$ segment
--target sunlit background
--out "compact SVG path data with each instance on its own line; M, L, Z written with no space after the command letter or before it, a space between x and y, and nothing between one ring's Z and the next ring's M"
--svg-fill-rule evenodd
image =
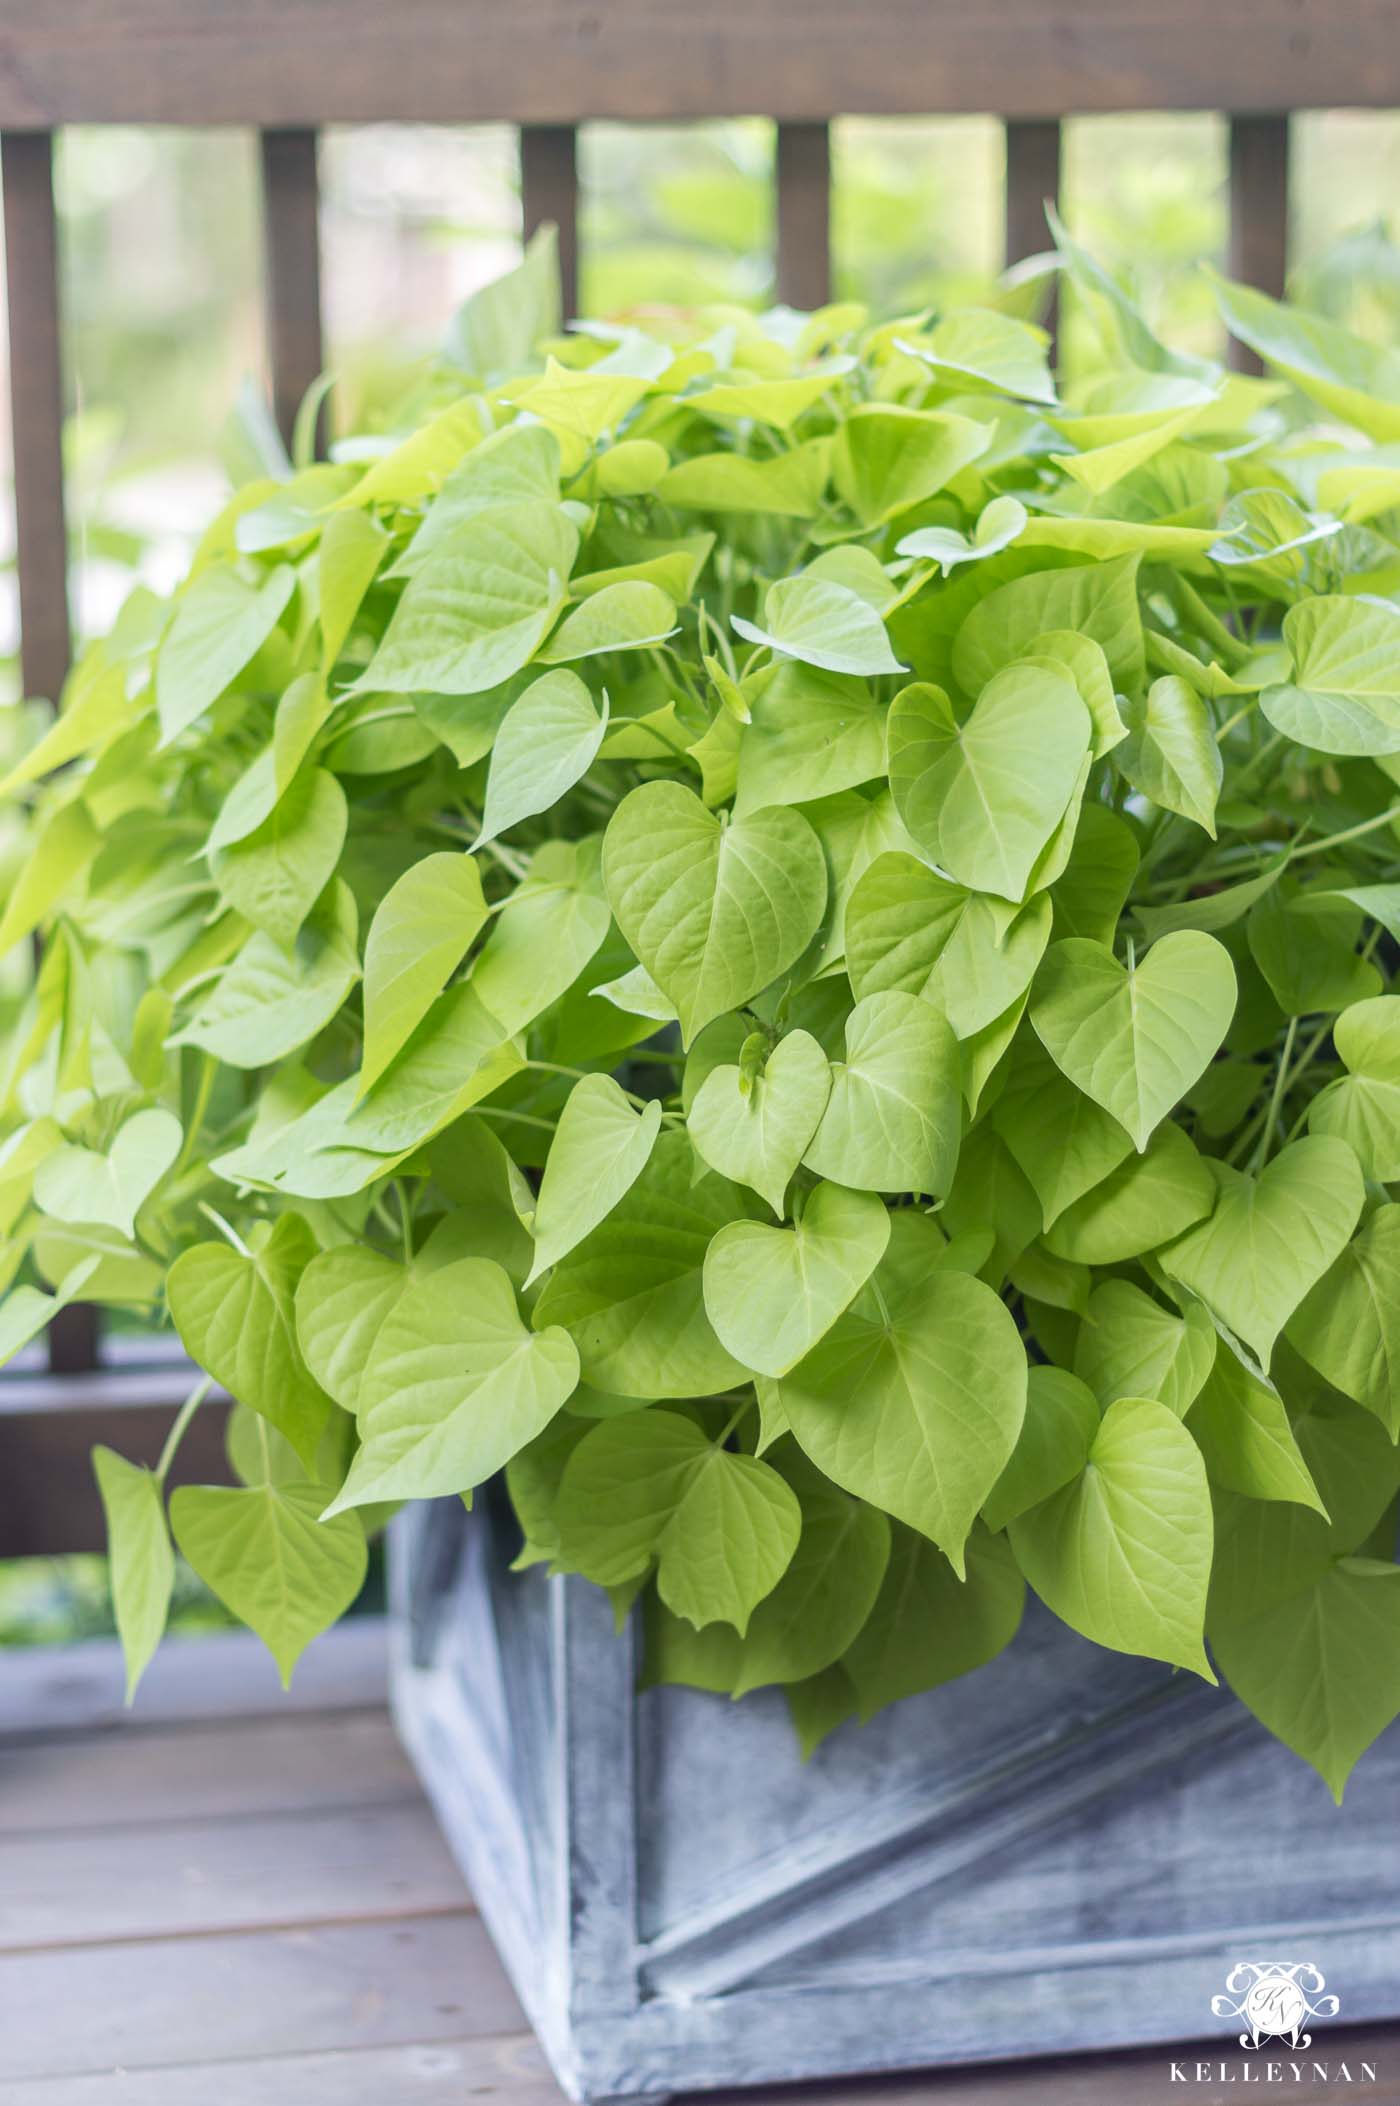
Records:
M265 386L257 154L252 134L108 128L65 132L57 156L68 402L67 459L75 612L80 633L102 628L137 575L171 584L228 481L230 411L247 382ZM462 299L518 259L521 223L517 138L510 128L375 127L325 133L321 153L323 274L328 363L338 376L333 415L341 431L381 420ZM755 120L678 128L590 125L580 137L582 308L594 316L654 303L767 302L773 297L772 125ZM890 315L957 298L1033 299L993 289L1002 267L1003 147L1000 124L976 117L939 120L843 120L833 128L833 292ZM1223 348L1198 262L1225 259L1226 130L1214 115L1074 119L1066 125L1062 209L1071 228L1134 287L1165 336L1200 352ZM1400 118L1347 111L1294 118L1291 247L1296 295L1375 337L1400 337ZM0 1644L77 1636L111 1627L102 1559L0 1563ZM0 700L18 688L8 418L0 410ZM177 1606L176 1627L222 1616L193 1586ZM1065 359L1083 357L1072 314L1065 319Z

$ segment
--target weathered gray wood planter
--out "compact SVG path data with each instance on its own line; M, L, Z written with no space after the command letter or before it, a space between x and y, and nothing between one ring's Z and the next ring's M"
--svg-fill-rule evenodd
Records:
M470 1518L455 1501L412 1508L395 1526L395 1693L398 1720L523 2003L565 2088L582 2101L1210 2036L1234 2048L1240 2024L1210 2014L1232 1965L1243 1960L1312 1961L1341 1996L1341 2022L1400 2015L1400 1856L1393 1843L1400 1779L1400 1734L1361 1763L1340 1814L1319 1780L1257 1726L1227 1692L1084 1644L1030 1605L1020 1638L990 1668L837 1733L803 1766L779 1695L764 1691L737 1704L686 1689L634 1690L634 1641L614 1636L609 1600L586 1582L508 1573L511 1521L484 1499Z

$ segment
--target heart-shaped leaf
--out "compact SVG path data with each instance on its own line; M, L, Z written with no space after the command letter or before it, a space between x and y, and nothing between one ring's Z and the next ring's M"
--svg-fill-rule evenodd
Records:
M1014 1449L1024 1413L1027 1381L1025 1352L1010 1312L991 1288L961 1272L918 1268L906 1274L907 1251L901 1238L854 1303L808 1356L775 1384L779 1406L800 1445L827 1477L920 1530L939 1546L961 1576L964 1546L972 1523Z
M535 1306L535 1323L564 1325L576 1342L585 1380L601 1391L652 1399L709 1395L745 1380L745 1371L716 1337L704 1308L702 1274L705 1251L717 1231L747 1211L741 1193L725 1180L711 1174L694 1181L694 1153L684 1132L660 1136L641 1175L600 1225L556 1264Z
M706 1310L721 1342L746 1366L769 1377L784 1375L818 1343L874 1271L888 1244L890 1215L877 1195L824 1183L809 1195L793 1228L776 1228L753 1222L736 1222L720 1230L706 1252L703 1277Z
M1162 1268L1198 1296L1267 1366L1279 1333L1308 1292L1341 1254L1361 1213L1365 1188L1356 1158L1346 1143L1327 1136L1309 1136L1288 1146L1256 1177L1218 1161L1210 1165L1219 1191L1212 1213L1161 1252Z
M1348 1072L1314 1099L1309 1118L1309 1131L1340 1137L1352 1146L1367 1175L1379 1183L1400 1179L1400 998L1382 996L1354 1004L1336 1020L1332 1041Z
M945 1194L951 1182L958 1153L961 1124L960 1066L956 1039L940 1012L915 996L892 991L866 996L853 1009L845 1025L845 1061L833 1064L831 1094L803 1162L820 1176L861 1190Z
M488 917L478 866L471 857L458 853L436 853L419 860L387 890L374 916L366 944L364 994L364 1048L360 1078L361 1092L370 1089L413 1033L465 955Z
M1400 1204L1378 1207L1288 1319L1288 1340L1334 1387L1374 1412L1395 1439L1400 1437Z
M309 1473L314 1472L317 1448L330 1411L330 1401L306 1367L297 1342L294 1299L297 1282L317 1251L316 1239L305 1220L286 1213L256 1250L244 1253L216 1240L190 1246L175 1260L166 1279L170 1311L181 1341L191 1358L234 1396L268 1420L290 1443Z
M987 683L966 722L960 724L944 691L921 682L901 691L891 706L889 721L890 784L900 818L919 848L967 889L1021 901L1079 783L1090 744L1093 723L1071 680L1047 668L1010 666Z
M361 1387L361 1447L329 1515L373 1501L458 1494L484 1482L547 1425L579 1380L578 1354L568 1335L556 1327L530 1332L520 1317L512 1284L502 1268L490 1260L470 1257L442 1266L411 1284L386 1316L374 1338Z
M1123 968L1105 946L1072 938L1051 946L1038 975L1029 1010L1032 1027L1066 1077L1120 1122L1141 1152L1155 1128L1203 1072L1221 1044L1233 1016L1237 994L1235 972L1227 950L1210 935L1183 930L1160 939L1142 960Z
M983 1506L982 1517L990 1528L999 1530L1080 1475L1087 1461L1099 1428L1101 1411L1092 1391L1079 1378L1055 1366L1040 1365L1029 1368L1025 1418L1014 1451Z
M1117 1651L1143 1654L1191 1669L1214 1682L1202 1637L1213 1544L1212 1508L1204 1464L1190 1434L1164 1405L1150 1400L1119 1399L1106 1411L1081 1475L1011 1524L1011 1540L1021 1569L1036 1592L1060 1619L1094 1642Z
M735 631L747 640L828 672L869 677L906 670L893 655L880 614L857 592L827 578L804 576L778 581L767 589L763 627L736 616L731 618Z
M771 1466L753 1457L730 1452L710 1439L694 1421L677 1413L654 1409L594 1426L566 1464L555 1512L564 1556L599 1584L618 1585L639 1577L656 1560L659 1592L672 1612L699 1627L724 1620L743 1634L754 1609L780 1581L797 1545L802 1516L796 1495Z
M687 1046L707 1022L753 998L795 962L817 931L826 902L827 873L819 842L808 822L791 808L769 807L723 825L694 793L675 782L652 782L631 792L614 813L605 838L603 866L609 898L623 934L657 985L675 1004Z
M1211 1619L1211 1642L1221 1669L1234 1692L1263 1723L1320 1774L1340 1805L1347 1780L1358 1759L1400 1712L1400 1565L1350 1556L1330 1566L1308 1589L1245 1619Z
M129 1705L144 1671L164 1634L175 1573L175 1562L166 1519L161 1482L152 1471L129 1462L105 1446L97 1446L91 1455L107 1525L113 1610L126 1668L126 1697Z
M169 1111L153 1109L136 1113L121 1126L105 1155L84 1147L65 1143L43 1158L35 1170L33 1185L34 1202L46 1213L63 1221L102 1223L128 1236L134 1235L136 1215L178 1157L182 1136L180 1123Z
M841 1662L856 1693L860 1719L867 1721L887 1705L966 1674L998 1655L1015 1636L1023 1614L1025 1587L1006 1541L978 1526L967 1541L966 1572L961 1576L933 1544L910 1528L894 1528L887 1572L873 1611Z
M315 1484L268 1484L250 1488L179 1487L171 1498L171 1523L177 1544L186 1560L224 1604L262 1638L276 1661L285 1687L306 1644L339 1618L359 1594L368 1565L364 1527L354 1514L323 1520L324 1490Z
M1049 896L1039 894L1022 909L948 881L915 857L898 851L879 855L858 879L847 905L845 931L847 970L857 997L890 989L921 995L943 1010L959 1039L969 1039L1003 1015L1027 991L1048 941L1052 917Z
M357 1415L365 1364L376 1333L408 1282L406 1267L383 1252L364 1245L347 1245L316 1254L301 1274L295 1293L296 1336L304 1361L319 1385L346 1410Z
M553 672L532 683L510 707L497 733L490 764L481 831L474 846L479 848L530 815L549 809L588 771L607 732L608 712L606 697L600 713L583 681L569 672Z
M1211 1371L1217 1352L1217 1334L1204 1305L1190 1299L1183 1314L1167 1309L1128 1280L1107 1280L1093 1290L1079 1334L1074 1370L1105 1405L1124 1395L1158 1400L1183 1419Z
M714 1170L757 1191L782 1218L787 1187L815 1134L831 1090L831 1069L818 1043L805 1031L789 1032L751 1073L730 1062L711 1068L695 1094L688 1113L688 1127L697 1152Z
M547 1157L532 1226L536 1248L527 1286L585 1238L609 1214L642 1173L660 1131L662 1108L658 1099L638 1110L610 1076L586 1076L575 1085L563 1110Z

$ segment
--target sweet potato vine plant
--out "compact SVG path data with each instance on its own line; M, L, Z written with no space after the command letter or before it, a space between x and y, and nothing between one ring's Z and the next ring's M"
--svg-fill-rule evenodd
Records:
M119 1622L134 1683L163 1630L175 1546L289 1669L361 1586L368 1536L400 1501L470 1492L505 1470L524 1552L644 1604L651 1675L736 1693L780 1683L804 1738L977 1667L1012 1640L1027 1587L1086 1639L1227 1682L1334 1787L1400 1706L1400 1203L1400 1001L1387 990L1400 920L1400 360L1240 287L1217 286L1225 321L1272 369L1257 380L1170 351L1094 262L1062 239L1062 263L1103 337L1096 377L1058 391L1039 331L990 308L870 325L859 310L705 314L559 333L547 243L469 307L401 425L241 487L168 600L142 589L76 668L54 721L12 711L4 825L3 1350L13 1354L74 1297L173 1325L196 1368L231 1395L234 1486L165 1488L180 1429L154 1472L99 1449Z

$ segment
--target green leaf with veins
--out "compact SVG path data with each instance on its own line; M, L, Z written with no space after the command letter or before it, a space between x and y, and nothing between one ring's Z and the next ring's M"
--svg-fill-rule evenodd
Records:
M696 1151L712 1169L758 1192L781 1220L787 1188L818 1128L831 1091L831 1068L818 1042L805 1030L790 1031L762 1057L767 1041L746 1039L759 1058L748 1068L725 1062L709 1067L690 1104L687 1123Z

